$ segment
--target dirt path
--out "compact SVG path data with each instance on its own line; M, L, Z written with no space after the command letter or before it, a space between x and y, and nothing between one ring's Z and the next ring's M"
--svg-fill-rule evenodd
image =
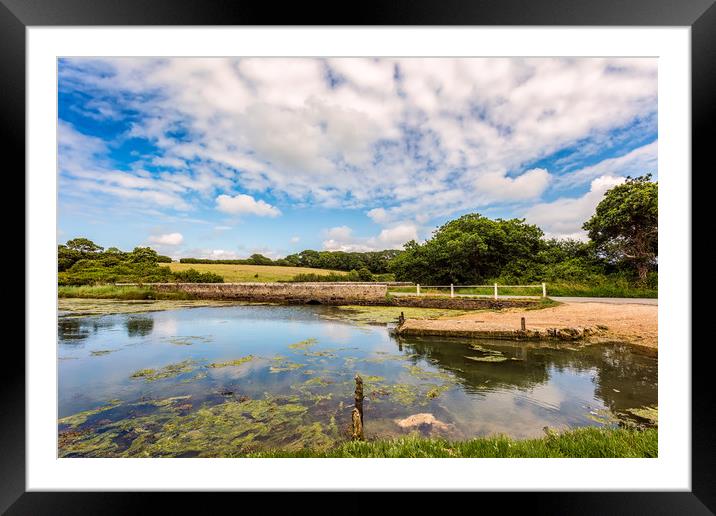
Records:
M491 331L516 330L520 329L520 319L525 316L527 329L566 328L594 328L598 326L605 326L606 330L600 333L599 340L616 340L656 349L658 345L658 305L626 304L581 303L564 303L556 307L538 310L529 310L509 309L492 312L477 312L455 317L428 320L408 319L402 327L418 330L459 331Z

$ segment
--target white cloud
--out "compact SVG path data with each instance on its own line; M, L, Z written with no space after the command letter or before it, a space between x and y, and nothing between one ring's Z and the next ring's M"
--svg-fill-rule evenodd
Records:
M140 170L116 170L108 164L97 166L109 149L98 139L59 149L67 173L75 188L185 210L206 199L216 198L219 209L265 216L278 216L278 209L255 197L265 192L300 205L360 209L381 225L397 224L401 220L421 221L475 208L537 199L551 183L548 171L529 165L577 142L600 137L657 112L657 59L547 58L389 58L373 59L251 58L73 59L60 68L60 83L99 93L96 97L121 99L122 107L143 114L126 136L146 138L159 149L149 164L174 168L166 173L142 175ZM605 175L622 175L616 161L611 168L562 173L550 167L555 188L566 188ZM117 117L117 108L104 100L85 107L96 117ZM635 163L650 165L648 150ZM327 79L329 71L341 80L331 85ZM229 197L237 188L252 195ZM177 130L188 137L175 138ZM67 132L61 124L60 136Z
M382 230L377 238L379 242L389 248L400 248L405 243L410 240L418 240L418 235L416 226L409 224L403 224L394 227Z
M389 249L401 249L404 243L413 239L418 239L418 229L414 224L404 223L390 228L384 229L377 236L369 237L354 237L352 228L346 226L342 226L331 228L325 232L326 238L323 242L324 249L332 251L357 252L362 252Z
M186 250L183 254L183 257L188 257L206 259L224 259L228 260L235 259L240 259L246 257L234 251L222 249L197 249L195 248Z
M528 222L537 225L543 229L547 236L564 238L568 237L582 239L586 239L586 232L582 231L582 226L594 213L596 207L608 189L624 182L624 177L604 176L592 180L590 190L581 197L573 198L561 198L554 201L535 205L526 211L524 215Z
M256 200L251 196L243 194L239 194L233 197L225 194L221 194L216 199L216 206L219 211L226 213L237 215L250 215L275 217L281 214L280 210L262 200Z
M157 235L153 235L148 238L149 242L155 244L167 246L175 246L180 245L183 241L183 234L176 232L174 233L165 234Z
M292 236L290 240L291 243L294 244L298 243L300 241L300 237L298 236Z
M551 177L547 170L543 169L532 169L515 178L507 177L498 172L492 173L488 173L478 176L475 183L478 192L492 201L508 201L527 200L540 196L550 183Z

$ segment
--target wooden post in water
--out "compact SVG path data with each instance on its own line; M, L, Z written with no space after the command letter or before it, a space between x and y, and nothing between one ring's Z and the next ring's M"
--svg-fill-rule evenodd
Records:
M526 321L525 317L522 317L521 320L521 329L522 331L526 331Z
M356 373L355 380L356 385L355 394L355 406L352 412L353 433L352 436L353 440L364 440L363 425L363 401L364 397L363 392L363 382L361 377Z

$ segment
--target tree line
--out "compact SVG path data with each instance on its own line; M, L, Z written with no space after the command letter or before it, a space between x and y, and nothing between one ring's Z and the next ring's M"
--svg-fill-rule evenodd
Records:
M217 260L182 258L181 263L214 263L289 266L347 271L349 275L335 275L335 281L365 281L393 279L431 285L454 284L458 285L491 283L514 284L561 281L600 284L617 281L650 289L657 289L658 249L658 184L648 175L631 178L607 191L591 218L582 225L588 236L588 241L546 238L542 229L521 219L490 219L478 213L466 214L439 227L426 242L408 241L402 250L354 252L305 250L276 260L257 254L243 260ZM58 247L58 268L61 284L88 284L104 282L157 282L174 281L197 282L221 282L221 277L212 273L200 273L195 270L175 272L158 264L172 260L147 247L138 247L127 253L113 247L106 250L85 238L76 238ZM332 279L313 275L298 275L293 281L316 281Z
M364 252L323 251L307 250L274 260L260 254L254 254L245 259L221 259L181 258L179 262L190 264L235 264L301 267L326 269L350 272L356 270L367 269L374 274L381 274L388 273L391 260L401 253L401 250L388 250Z
M608 190L592 217L582 225L587 232L589 241L547 239L540 227L526 223L524 219L493 220L476 213L468 214L447 223L435 230L431 238L422 243L411 241L405 244L405 250L390 262L389 269L398 281L411 281L424 284L481 284L495 282L506 284L545 281L577 281L599 283L607 279L621 279L643 287L656 288L657 279L658 231L658 183L652 182L650 174L635 178L628 177L625 182Z
M193 269L173 273L167 266L160 266L160 263L172 262L171 258L160 255L154 250L148 247L136 247L130 252L122 251L115 247L105 249L86 238L74 238L58 246L58 285L90 285L112 283L127 283L202 282L221 283L224 279L219 275L208 272L203 274Z

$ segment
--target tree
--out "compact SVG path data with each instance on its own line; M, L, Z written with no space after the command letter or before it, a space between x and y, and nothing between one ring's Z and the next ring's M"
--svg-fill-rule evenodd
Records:
M66 244L67 248L84 253L92 253L101 252L103 249L103 247L97 245L89 239L85 238L77 238L68 240Z
M406 280L421 283L444 284L472 284L499 277L505 267L515 262L533 260L543 246L542 238L543 232L535 225L526 224L524 219L492 220L478 213L464 215L445 224L435 231L431 239L422 244L412 241L405 244L405 250L390 261L390 268L399 281Z
M158 261L158 253L154 250L148 247L135 247L133 251L129 255L129 261L135 263L139 263L156 264Z
M616 262L625 262L631 264L637 272L640 283L646 282L649 271L655 267L658 254L658 182L651 182L651 174L634 178L627 177L626 182L608 190L596 209L595 213L583 226L599 252L609 260Z
M260 254L256 253L257 254L252 254L248 260L246 261L249 262L255 265L271 265L273 261L269 258Z

